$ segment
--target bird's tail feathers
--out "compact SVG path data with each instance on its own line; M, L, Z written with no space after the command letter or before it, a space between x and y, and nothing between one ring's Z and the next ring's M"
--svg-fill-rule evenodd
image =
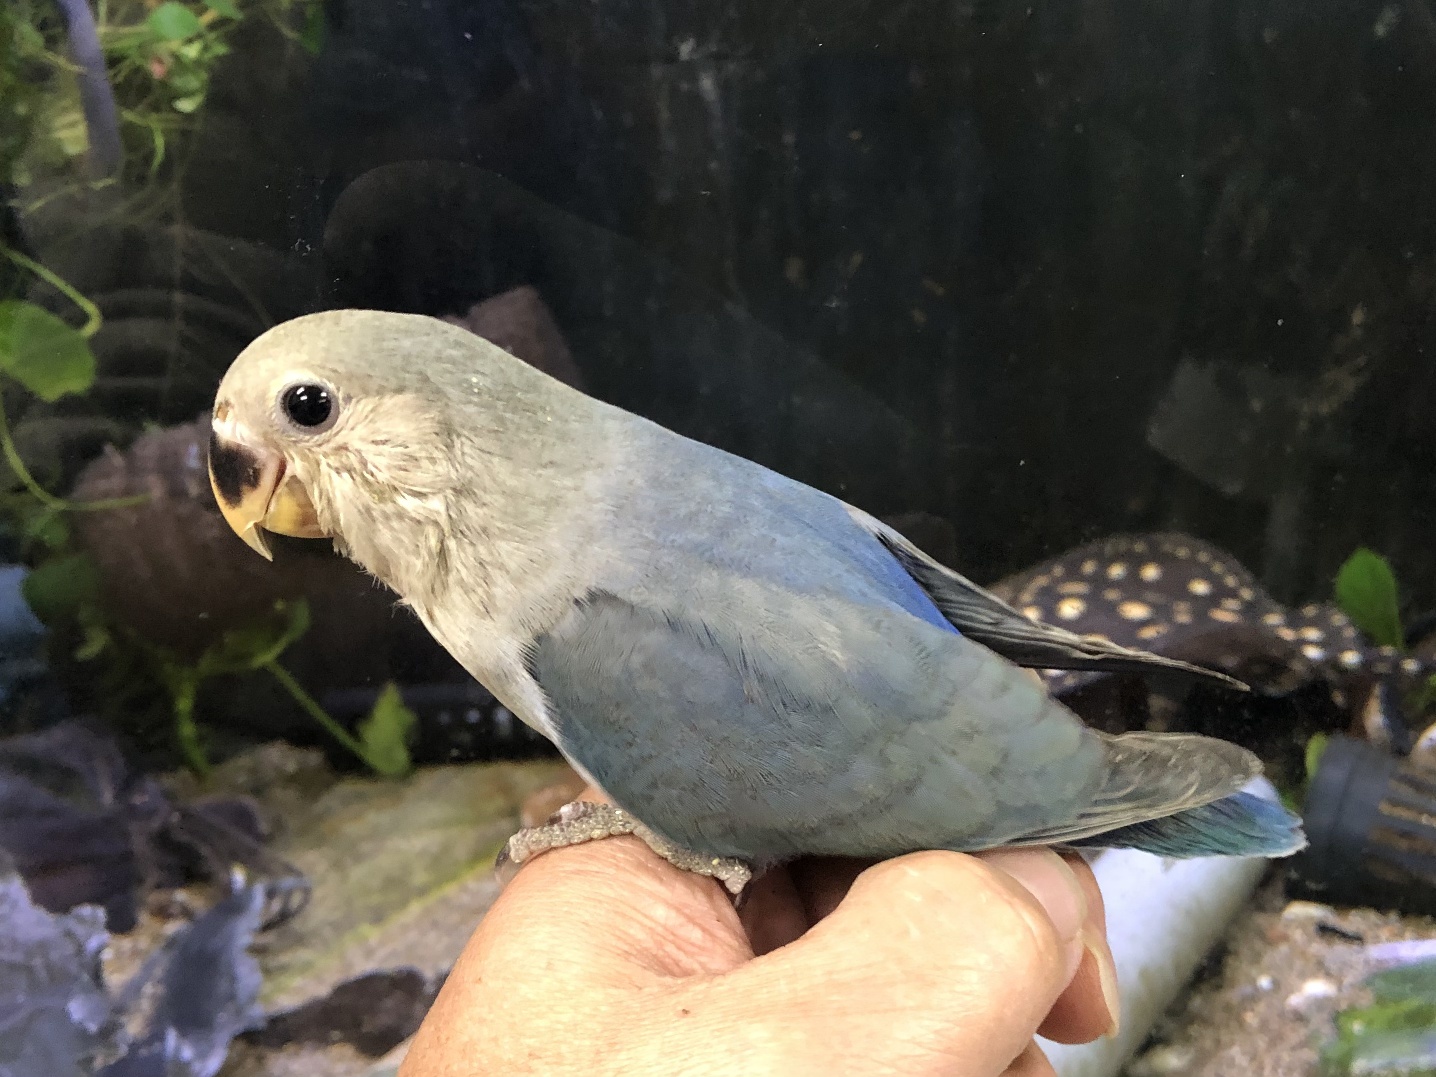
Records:
M1241 790L1262 773L1261 760L1244 748L1222 740L1190 734L1158 734L1141 732L1114 736L1103 735L1107 758L1106 780L1086 809L1064 825L1024 836L1023 844L1057 844L1081 847L1117 847L1138 849L1169 857L1184 858L1221 855L1274 857L1290 855L1306 845L1300 819L1277 803Z
M1147 820L1070 842L1074 847L1131 848L1166 857L1182 859L1213 856L1260 857L1285 857L1301 851L1307 844L1300 818L1277 802L1251 792L1239 792L1211 803L1159 818Z

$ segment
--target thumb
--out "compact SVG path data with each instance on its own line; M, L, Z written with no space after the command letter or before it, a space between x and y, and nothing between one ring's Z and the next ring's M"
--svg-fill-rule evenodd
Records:
M998 1074L1028 1047L1036 1030L1076 971L1083 953L1080 931L1087 913L1086 894L1071 869L1052 851L1034 849L999 852L980 859L950 852L923 852L880 863L862 873L837 908L798 941L750 962L705 988L733 994L758 1021L781 1014L783 1028L775 1028L773 1042L791 1044L796 1073L824 1072L821 1060L830 1060L829 1073L869 1072Z

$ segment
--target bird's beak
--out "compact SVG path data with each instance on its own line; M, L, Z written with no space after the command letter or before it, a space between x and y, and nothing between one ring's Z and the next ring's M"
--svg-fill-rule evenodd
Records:
M289 472L283 455L271 449L260 448L224 429L228 424L217 421L214 425L209 446L209 474L212 488L225 521L243 541L268 560L273 558L263 532L310 538L325 537L307 490L297 476Z

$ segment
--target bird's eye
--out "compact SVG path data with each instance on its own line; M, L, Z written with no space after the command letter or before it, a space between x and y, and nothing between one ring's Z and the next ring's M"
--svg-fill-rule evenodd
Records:
M287 418L296 425L312 432L331 425L337 411L336 403L330 390L322 385L312 384L298 384L285 390L281 398L282 409Z

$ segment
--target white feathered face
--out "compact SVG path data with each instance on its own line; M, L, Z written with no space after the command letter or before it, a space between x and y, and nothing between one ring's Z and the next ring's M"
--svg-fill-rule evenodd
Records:
M265 533L333 539L337 548L419 609L442 600L457 573L468 595L533 569L544 536L565 525L585 498L589 476L602 471L607 436L592 401L461 328L420 316L353 310L308 315L274 327L250 345L234 362L218 388L209 453L211 483L220 508L234 532L261 556L271 556Z
M388 531L412 532L410 524L432 523L453 483L441 406L423 383L402 371L407 356L370 335L367 341L354 332L361 312L355 312L335 331L321 322L305 326L292 322L259 339L237 358L218 389L208 454L211 484L223 516L238 536L263 556L272 557L263 532L310 538L331 537L361 562L392 562L393 551L374 549L370 557L357 556L382 522ZM377 574L380 564L365 564Z

